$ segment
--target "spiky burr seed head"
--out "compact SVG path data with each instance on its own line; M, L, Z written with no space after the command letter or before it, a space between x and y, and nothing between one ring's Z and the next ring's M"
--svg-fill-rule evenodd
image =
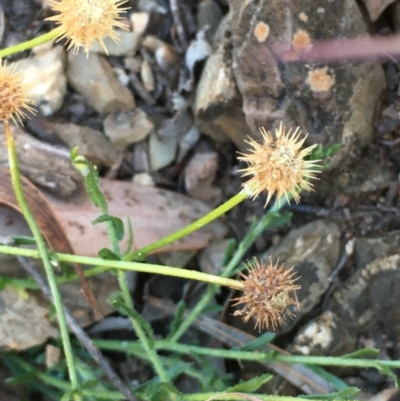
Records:
M297 204L301 198L298 193L302 188L308 191L312 190L312 184L307 180L316 178L315 173L320 172L317 169L319 160L309 161L303 158L310 154L312 150L316 145L300 150L307 136L300 138L301 132L298 126L292 134L292 130L286 131L281 121L279 129L275 129L275 136L261 127L260 129L263 141L261 145L251 138L246 142L253 148L248 150L249 154L243 153L237 158L247 163L247 167L238 171L243 172L243 176L252 176L249 180L242 185L252 198L256 198L264 190L268 191L265 207L276 192L278 203L283 196L289 201L288 193L291 193Z
M27 117L26 112L34 113L34 110L32 106L33 101L29 99L27 95L29 88L24 82L24 76L22 71L16 72L15 69L16 67L14 63L9 66L0 61L0 120L5 121L13 120L17 124L22 124L22 119Z
M107 50L103 40L104 36L110 36L115 42L119 42L119 37L113 29L115 27L127 29L127 26L120 21L119 13L127 9L119 7L128 0L48 0L48 3L52 10L60 13L47 19L53 21L61 27L62 33L60 39L67 38L68 45L67 49L74 47L76 52L83 45L85 52L89 51L90 46L94 41L98 41L107 54Z
M283 264L279 265L279 261L274 265L270 257L266 265L255 259L254 266L248 265L248 274L239 273L243 279L242 284L242 296L232 300L236 302L232 305L243 305L242 309L236 310L233 316L242 316L245 324L253 317L255 320L255 329L260 329L272 327L273 331L277 327L285 324L285 316L294 317L293 313L288 310L289 306L293 305L300 309L300 305L296 295L296 290L301 289L300 285L294 284L299 277L294 277L293 267L289 269L285 269Z

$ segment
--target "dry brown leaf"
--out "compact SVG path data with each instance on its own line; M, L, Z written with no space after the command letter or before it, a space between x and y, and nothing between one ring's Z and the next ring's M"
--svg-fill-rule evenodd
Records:
M73 250L67 237L56 216L48 202L38 189L25 177L21 176L24 193L29 207L38 225L41 232L50 248L55 251L63 253L73 253ZM11 177L8 169L0 166L0 204L5 205L20 213L21 211L15 197L11 181ZM79 277L84 295L96 314L99 319L102 315L99 305L85 277L82 267L75 263L74 267Z
M138 249L151 243L186 226L210 211L210 207L201 202L179 194L157 188L141 186L129 182L101 179L101 188L108 201L109 207L109 213L122 219L124 223L126 235L120 247L124 251L128 243L128 237L126 221L129 216L132 225L134 234L134 249ZM83 188L68 200L57 199L49 195L45 195L56 215L62 229L69 240L74 253L81 255L96 256L99 250L104 247L110 247L110 242L104 224L92 225L92 221L96 219L100 213L98 209L93 206ZM226 232L226 227L221 221L215 221L198 231L157 251L160 252L182 250L194 250L203 248L211 241L216 238L222 238Z

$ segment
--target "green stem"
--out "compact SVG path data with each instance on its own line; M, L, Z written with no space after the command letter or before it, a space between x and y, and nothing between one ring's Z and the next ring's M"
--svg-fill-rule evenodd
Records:
M378 360L362 358L335 357L321 356L292 355L282 354L272 351L246 351L210 348L183 344L179 343L172 343L167 340L159 340L155 342L155 348L159 350L175 352L185 355L201 355L227 359L233 359L251 361L263 361L261 362L275 361L290 364L297 363L307 365L352 367L365 368L377 368L378 365L394 369L400 368L400 361L386 360ZM122 346L121 341L109 340L96 340L95 343L100 349L112 351L117 351L131 353L136 353L136 349L141 347L140 343L136 342L124 342Z
M112 269L119 269L127 271L134 271L146 273L150 273L178 277L220 285L238 289L243 288L240 281L196 271L161 265L136 262L130 262L114 260L106 260L98 258L60 253L55 253L54 256L59 261L70 263L78 263L84 265L95 265L98 272L103 272ZM41 259L39 250L14 247L12 246L0 245L0 254L19 255L36 259Z
M168 377L166 373L154 347L150 346L149 340L141 325L139 321L130 316L130 321L142 344L144 348L148 355L149 359L153 365L155 371L158 375L160 377L161 381L168 382ZM131 298L129 293L129 289L127 284L126 275L124 272L118 271L118 277L119 285L120 285L124 300L126 304L129 308L133 310L134 306Z
M231 276L244 256L247 251L254 241L271 223L276 214L287 201L282 198L279 202L275 201L274 205L270 209L264 216L254 229L249 232L241 242L237 250L224 270L221 278L224 277ZM210 285L201 299L191 311L185 320L181 324L169 341L175 342L179 340L180 338L197 318L212 300L219 289L219 285L214 285ZM216 284L220 283L212 283Z
M149 359L153 365L155 371L162 381L168 382L168 377L164 369L155 349L150 344L149 338L148 338L139 321L132 316L129 316L130 321L135 331L148 355ZM134 310L134 306L128 285L126 273L122 270L118 270L118 281L122 294L123 299L125 304L129 309ZM106 224L108 233L112 246L113 252L121 259L121 251L115 226L112 221L107 221ZM100 207L102 214L108 214L107 204L104 202L104 206Z
M176 232L140 249L124 256L124 260L144 260L145 256L150 253L184 237L196 231L218 218L249 197L244 191L241 191L226 202L191 224Z
M79 385L76 371L74 363L73 354L66 321L61 297L57 285L54 272L50 260L47 250L46 245L39 228L28 207L25 196L23 192L22 186L19 174L18 163L14 142L8 122L5 122L9 163L9 167L13 186L18 204L37 244L38 253L43 262L48 281L52 294L60 329L60 333L62 341L72 389L78 389Z
M63 391L69 391L68 384L62 380L53 377L34 369L26 362L21 358L13 355L13 362L27 373L32 375L47 384ZM126 399L123 394L113 391L104 391L98 390L82 389L81 391L84 396L97 400L113 400L117 401ZM238 395L228 395L224 392L208 392L210 393L185 394L185 401L205 401L212 397L216 397L218 396L223 400L238 400ZM299 401L299 398L295 397L270 395L252 394L253 397L257 397L264 401ZM320 401L317 399L312 399L315 401Z
M58 27L47 33L33 39L15 45L2 50L0 50L0 60L6 57L32 48L37 46L55 39L63 33L62 28Z

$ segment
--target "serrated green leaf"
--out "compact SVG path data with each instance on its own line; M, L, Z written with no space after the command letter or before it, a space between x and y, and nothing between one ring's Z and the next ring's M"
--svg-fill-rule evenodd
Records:
M398 387L400 386L400 380L398 376L393 372L393 370L388 367L385 366L380 364L381 363L377 362L376 367L382 374L387 376L392 379L395 383L395 386Z
M329 400L345 400L354 399L355 397L360 391L358 388L354 387L348 387L338 392L327 394L304 395L297 396L300 398L308 399Z
M147 386L146 387L144 392L141 396L144 400L153 401L178 401L182 395L171 383L162 382L164 383L153 383Z
M378 349L370 348L364 348L351 353L340 356L343 358L353 358L353 359L357 358L372 357L376 357L379 355L379 351Z
M117 238L118 242L122 240L124 236L124 228L123 223L121 219L115 216L110 215L106 213L99 216L94 220L92 221L92 225L95 225L101 223L108 222L112 224L113 225L113 229Z
M253 351L270 343L274 339L275 335L275 334L271 332L267 332L265 333L246 344L239 348L242 351Z
M149 342L149 347L154 350L155 339L153 331L149 323L144 319L142 315L135 310L128 307L125 303L123 299L122 295L117 293L112 295L109 300L110 304L120 312L120 313L128 316L137 322L142 327L146 334Z
M96 207L100 208L101 211L106 211L107 209L107 203L105 198L99 187L98 178L98 176L91 172L85 177L85 184L86 190L92 202Z
M98 252L98 256L103 259L106 260L114 260L116 261L121 260L119 256L117 255L111 250L107 248L103 248Z
M258 390L261 386L269 381L273 376L269 374L265 374L258 376L246 381L245 381L233 386L226 390L226 392L238 392L253 393Z

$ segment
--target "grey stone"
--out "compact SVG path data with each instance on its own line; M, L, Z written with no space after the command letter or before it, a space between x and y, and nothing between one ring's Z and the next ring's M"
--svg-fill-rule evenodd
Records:
M126 113L113 113L108 115L104 121L104 131L106 135L110 140L116 149L122 151L126 149L130 145L141 141L148 137L154 129L154 125L148 116L147 113L140 109L134 109L136 110Z
M294 311L295 315L294 320L287 319L288 326L282 327L281 332L286 332L290 330L298 320L313 308L319 304L322 296L328 288L330 283L329 278L331 272L336 266L339 256L339 241L340 235L338 227L335 223L323 220L317 220L297 229L292 230L279 244L270 248L267 253L261 258L267 261L267 257L271 256L274 263L279 259L279 263L284 263L287 269L294 266L294 270L299 278L296 283L302 286L297 294L301 307L300 311Z
M78 146L78 154L85 156L88 160L97 165L102 165L110 167L117 161L119 154L113 146L100 131L95 130L91 128L70 123L66 124L55 123L50 126L57 134L68 146L71 149Z
M89 104L99 113L129 111L133 110L135 106L135 102L132 93L118 81L111 66L105 58L95 53L91 53L89 56L83 53L74 54L73 52L68 52L68 64L67 73L69 82L74 89L85 97Z

